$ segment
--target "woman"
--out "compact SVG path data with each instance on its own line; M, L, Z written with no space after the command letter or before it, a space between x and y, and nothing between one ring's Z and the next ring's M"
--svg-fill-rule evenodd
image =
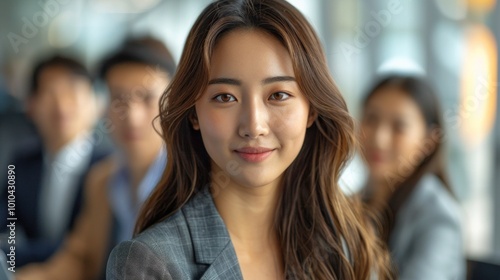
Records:
M189 33L177 72L162 98L160 117L168 154L167 165L161 181L143 208L136 227L137 237L116 247L108 260L107 279L367 279L377 273L383 280L388 274L387 256L363 222L360 211L340 192L337 182L341 170L354 150L354 125L345 103L328 72L325 56L315 33L303 16L285 0L257 0L229 1L214 1L202 12Z
M361 123L361 141L362 149L369 171L369 181L364 193L368 206L381 220L381 235L388 244L394 262L398 270L399 279L462 279L464 275L464 260L462 254L462 246L459 207L446 176L441 139L443 135L443 124L437 98L430 87L419 78L395 75L387 77L376 84L366 97L363 104L363 115Z

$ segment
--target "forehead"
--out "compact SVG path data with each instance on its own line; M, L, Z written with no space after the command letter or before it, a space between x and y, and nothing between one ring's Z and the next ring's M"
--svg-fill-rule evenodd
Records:
M117 64L110 68L106 75L106 81L110 87L116 86L125 87L142 87L147 88L151 87L156 84L157 80L164 79L168 79L168 75L165 71L150 65L145 64L141 63L129 62L126 62Z
M123 75L126 75L131 78L136 77L141 77L148 74L150 71L154 73L154 67L142 63L130 62L122 62L117 64L116 64L111 67L106 74L106 79L109 83L109 81L113 81ZM124 82L128 81L125 79L118 79Z
M366 112L376 113L379 115L384 115L389 117L410 119L423 121L423 116L421 110L415 100L404 90L397 87L388 86L376 90L368 101L365 107Z
M50 65L43 68L40 72L38 77L38 81L40 84L51 85L56 85L53 81L66 82L85 82L91 84L90 80L83 76L77 74L72 71L68 67L61 65Z
M112 98L135 98L138 100L143 100L146 96L159 97L168 84L169 80L168 74L163 70L147 64L131 62L124 63L120 63L110 68L106 74L106 81L110 94Z
M257 29L236 29L222 36L216 44L211 57L210 70L211 79L215 76L242 76L236 78L245 78L249 74L256 75L260 77L270 75L288 75L293 76L293 70L292 61L288 51L279 40L267 32Z

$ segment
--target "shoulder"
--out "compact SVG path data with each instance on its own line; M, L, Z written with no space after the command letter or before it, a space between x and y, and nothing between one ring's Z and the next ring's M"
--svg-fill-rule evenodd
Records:
M107 179L116 171L118 167L118 163L116 158L112 156L107 156L100 161L93 165L90 169L88 175L89 179L100 181Z
M148 245L152 250L162 252L168 251L172 253L175 252L183 254L186 249L190 249L191 243L190 233L184 216L181 209L164 220L150 227L135 237L136 238L133 239ZM177 256L181 256L178 253Z
M94 132L90 134L86 140L92 143L92 149L90 159L90 165L92 166L97 164L109 157L113 152L112 153L113 149L112 146L106 138L102 135L97 132Z
M416 277L423 279L459 279L463 272L462 233L460 209L458 202L444 186L438 178L432 175L426 175L420 180L407 202L401 209L396 218L397 221L390 242L391 252L401 274L401 278L407 279Z
M23 165L30 165L34 163L37 164L43 164L43 156L42 147L40 146L36 146L34 147L30 147L23 149L16 150L13 159L14 165L18 166Z
M109 257L106 269L106 279L173 279L168 270L162 258L145 244L137 240L124 241L114 248Z
M94 197L104 195L105 198L106 186L110 179L112 175L116 172L118 165L115 158L112 156L108 156L99 162L93 165L90 169L87 175L86 180L86 191L87 195Z
M44 160L42 150L41 148L32 148L28 149L24 149L22 152L15 154L14 158L7 164L13 165L16 175L16 180L17 186L16 191L38 192L40 188L39 188L42 178L43 168L43 164ZM32 193L27 196L31 196L34 194Z
M404 219L415 227L421 226L424 228L430 228L428 224L434 224L447 225L457 229L461 227L461 210L458 202L437 177L433 175L427 175L421 178L413 192L410 196L398 215L398 220Z
M432 175L425 175L419 182L410 199L415 205L424 210L427 209L428 212L439 210L439 212L450 216L457 216L460 211L460 208L458 202L454 197L445 187L440 180L436 176Z
M158 223L141 233L132 240L123 242L113 249L108 261L107 268L107 279L123 279L128 276L131 279L182 279L186 278L185 271L189 271L189 267L194 261L193 250L189 232L181 210L163 221ZM152 274L145 274L143 273L154 273Z

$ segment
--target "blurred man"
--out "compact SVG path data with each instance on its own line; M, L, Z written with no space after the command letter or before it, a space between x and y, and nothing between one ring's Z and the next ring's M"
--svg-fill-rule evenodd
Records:
M70 58L55 56L39 63L32 74L31 89L27 102L27 112L41 137L42 147L35 147L21 152L11 164L15 166L15 208L8 217L16 217L15 226L16 237L15 244L15 252L16 268L31 262L44 261L58 248L67 231L72 229L76 218L80 211L82 198L83 181L91 166L110 153L93 138L92 129L98 116L97 103L90 74L82 64ZM2 230L6 228L8 209L7 193L2 193L0 204L0 217ZM2 241L2 249L8 253L12 253L11 244ZM2 192L8 192L5 186Z
M134 225L140 208L142 204L159 181L166 163L166 156L162 139L154 127L158 128L159 100L175 70L175 65L170 53L162 43L151 38L128 41L122 49L105 60L101 69L101 77L105 80L109 90L110 102L107 111L113 139L118 148L116 154L94 168L89 175L85 189L86 193L84 210L78 219L77 226L68 236L63 247L46 263L30 266L16 274L17 279L86 279L103 278L106 261L113 246L119 242L132 238Z

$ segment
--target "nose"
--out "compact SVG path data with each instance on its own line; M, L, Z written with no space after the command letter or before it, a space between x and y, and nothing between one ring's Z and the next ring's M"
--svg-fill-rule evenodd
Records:
M140 103L138 102L129 102L127 107L126 113L125 120L129 127L134 128L144 125L145 113Z
M241 112L239 122L239 127L238 132L241 137L252 139L257 139L258 137L265 136L269 133L269 114L267 106L261 100L255 99L253 100L248 100L248 102L242 102Z
M54 96L52 100L53 104L52 108L54 111L55 115L61 118L62 118L66 117L69 113L73 111L76 104L75 103L71 95L73 93L67 93L61 94L59 93Z
M390 128L384 125L377 125L374 129L373 134L374 132L373 139L375 147L379 148L380 149L384 149L390 146L391 144L391 137Z

